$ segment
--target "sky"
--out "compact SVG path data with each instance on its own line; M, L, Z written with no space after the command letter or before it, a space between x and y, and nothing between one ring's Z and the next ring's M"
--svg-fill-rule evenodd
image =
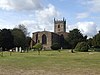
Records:
M42 31L45 29L45 30L53 32L54 30L54 26L53 19L55 18L57 20L62 20L63 18L63 16L66 20L66 31L68 32L73 29L76 28L77 28L84 34L82 35L87 35L88 37L92 37L96 34L97 34L100 29L100 0L0 0L0 29L6 28L8 29L12 29L16 27L20 24L21 24L25 25L30 33L31 36L33 32Z

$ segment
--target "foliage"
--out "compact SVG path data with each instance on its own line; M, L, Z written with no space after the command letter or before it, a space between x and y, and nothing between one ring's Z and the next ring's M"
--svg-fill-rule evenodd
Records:
M26 27L24 26L26 25L21 24L19 26L18 24L18 29L19 29L23 31L26 37L30 34L29 33Z
M38 55L40 55L40 51L41 51L43 47L41 43L38 43L34 45L33 48L33 49L38 50Z
M60 40L60 44L62 48L62 49L66 49L70 48L70 45L69 44L65 39L63 35L61 35Z
M25 33L24 35L23 31L17 28L15 28L12 30L12 34L14 37L14 46L16 47L20 47L25 48L26 40Z
M12 33L11 35L11 31L8 29L2 29L0 33L0 38L1 46L3 49L4 50L8 50L14 47L14 43L13 38L14 40Z
M42 50L42 44L40 43L38 43L34 45L33 48L33 49Z
M92 47L93 51L100 52L100 46L94 46Z
M89 47L87 43L88 42L80 42L76 45L75 50L77 51L84 52L88 52Z
M28 35L27 32L27 28L23 25L19 25L19 28L15 28L11 30L9 29L4 29L0 30L0 47L4 48L2 49L4 50L8 50L15 47L22 47L22 49L25 49L25 47L29 48L31 39L32 38L26 35Z
M83 37L82 33L79 33L81 32L77 29L72 29L74 30L70 31L68 37L67 36L66 40L69 44L72 49L74 49L78 42L86 41L87 36Z
M61 49L61 47L59 43L54 43L51 47L51 49L56 50Z
M92 43L94 47L100 47L100 32L94 36L93 39Z
M91 38L90 37L87 41L88 44L90 48L92 47L92 43L93 39Z
M99 52L100 52L100 48L94 48L94 51Z
M31 37L26 37L26 47L30 47Z

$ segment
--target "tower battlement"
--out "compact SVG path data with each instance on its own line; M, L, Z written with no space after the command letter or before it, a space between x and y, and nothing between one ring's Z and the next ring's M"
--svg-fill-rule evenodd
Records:
M66 19L63 18L63 20L59 19L56 20L54 17L54 22L57 23L66 22Z
M55 17L54 19L54 31L55 33L62 32L66 32L66 21L63 17L63 20L55 20Z

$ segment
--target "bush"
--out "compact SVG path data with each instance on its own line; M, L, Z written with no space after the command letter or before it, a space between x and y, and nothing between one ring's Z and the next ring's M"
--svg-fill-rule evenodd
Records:
M51 47L51 49L56 50L61 49L61 47L59 43L54 43Z
M99 52L100 52L100 48L94 48L94 51Z
M42 50L42 44L40 43L38 43L34 45L33 48L34 49Z
M81 42L77 44L75 48L76 51L84 52L88 52L89 47L87 43L85 42Z

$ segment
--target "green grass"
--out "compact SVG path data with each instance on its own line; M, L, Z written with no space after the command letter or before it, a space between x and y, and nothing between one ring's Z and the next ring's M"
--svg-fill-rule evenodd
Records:
M78 52L72 53L67 50L65 50L60 52L56 51L43 51L42 50L41 55L38 55L37 51L35 51L27 53L19 53L13 52L11 57L9 52L4 52L4 56L2 57L0 57L0 75L100 75L100 52Z

